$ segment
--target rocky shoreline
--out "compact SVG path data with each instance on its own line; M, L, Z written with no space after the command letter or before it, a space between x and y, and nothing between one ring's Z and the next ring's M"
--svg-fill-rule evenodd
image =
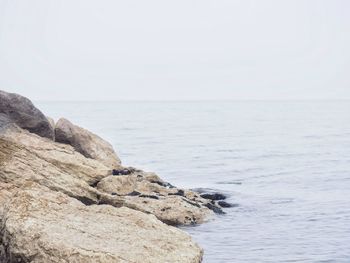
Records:
M8 263L17 262L157 262L201 262L203 251L186 233L174 227L178 225L192 225L205 222L216 213L224 213L221 207L229 207L223 195L203 193L178 188L162 180L157 174L130 167L124 167L111 145L100 137L62 118L55 123L52 119L48 118L27 99L19 95L0 91L0 262Z

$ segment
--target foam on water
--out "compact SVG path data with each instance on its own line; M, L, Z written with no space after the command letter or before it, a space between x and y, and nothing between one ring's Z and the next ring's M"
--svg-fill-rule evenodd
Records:
M63 115L75 123L91 130L110 141L118 152L125 165L130 165L157 172L160 176L176 185L187 188L206 188L217 189L230 195L228 201L240 205L226 210L227 214L200 226L185 228L205 250L205 262L350 262L350 102L344 101L328 102L171 102L167 103L153 102L90 102L80 103L44 102L36 103L46 114L57 119Z

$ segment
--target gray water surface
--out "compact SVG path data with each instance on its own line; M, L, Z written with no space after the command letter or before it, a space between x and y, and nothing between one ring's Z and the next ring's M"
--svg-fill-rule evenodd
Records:
M253 102L64 102L36 102L37 106L48 115L56 119L63 116L103 137L112 143L125 165L130 165L156 172L164 179L180 187L189 188L201 187L216 189L229 195L228 201L240 206L226 210L226 215L216 217L207 223L197 226L184 228L205 250L204 262L230 263L235 262L350 262L350 101L300 102Z

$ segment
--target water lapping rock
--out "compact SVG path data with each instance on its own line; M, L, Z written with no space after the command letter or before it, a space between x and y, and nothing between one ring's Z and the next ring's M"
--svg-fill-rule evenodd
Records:
M49 120L26 99L17 99L16 102L26 104L14 106L9 98L22 98L21 96L0 92L0 98L7 100L0 102L0 148L0 262L8 263L17 262L153 262L200 262L203 252L191 239L187 234L169 225L185 225L201 223L208 219L216 212L222 212L221 208L210 200L202 197L196 192L177 188L166 182L153 173L148 173L135 168L123 167L112 146L98 136L63 119L59 120L55 126L55 137L52 131L55 122ZM19 118L28 107L28 116ZM30 125L25 124L29 119Z

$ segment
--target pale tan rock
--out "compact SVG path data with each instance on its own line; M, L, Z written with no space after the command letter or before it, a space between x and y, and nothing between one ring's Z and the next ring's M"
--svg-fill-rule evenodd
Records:
M136 187L136 182L137 178L132 176L110 176L103 178L97 185L97 189L103 189L103 192L105 192L109 194L116 193L120 195L126 195L134 191Z
M165 187L166 183L159 178L155 173L148 173L141 171L135 171L134 173L127 175L109 176L102 179L97 185L98 190L107 194L115 194L120 195L125 199L123 205L133 209L148 213L154 214L160 220L171 225L187 225L201 223L209 219L213 214L212 210L205 206L211 201L202 198L197 194L191 191L187 191L176 188L171 188Z
M178 229L163 224L152 215L148 215L125 207L117 208L111 206L99 205L85 206L79 202L65 195L34 184L25 185L17 191L0 184L1 215L0 250L0 262L5 263L19 262L26 263L72 262L77 263L114 263L118 262L129 263L200 263L202 256L202 250L191 239L189 235Z
M0 131L0 181L5 182L9 182L17 186L29 181L36 182L53 190L60 191L69 195L77 198L86 203L94 203L98 202L100 194L96 189L90 186L97 182L109 174L111 174L111 170L98 161L87 158L74 150L71 146L57 143L28 132L12 124Z
M71 123L71 122L61 117L56 124L55 129L55 140L58 142L68 144L73 146L75 150L81 153L86 157L98 160L99 161L112 169L120 167L121 162L114 150L111 144L110 144L98 136L89 131Z
M53 131L54 131L55 127L55 123L54 119L48 116L46 116L47 120L48 120Z

